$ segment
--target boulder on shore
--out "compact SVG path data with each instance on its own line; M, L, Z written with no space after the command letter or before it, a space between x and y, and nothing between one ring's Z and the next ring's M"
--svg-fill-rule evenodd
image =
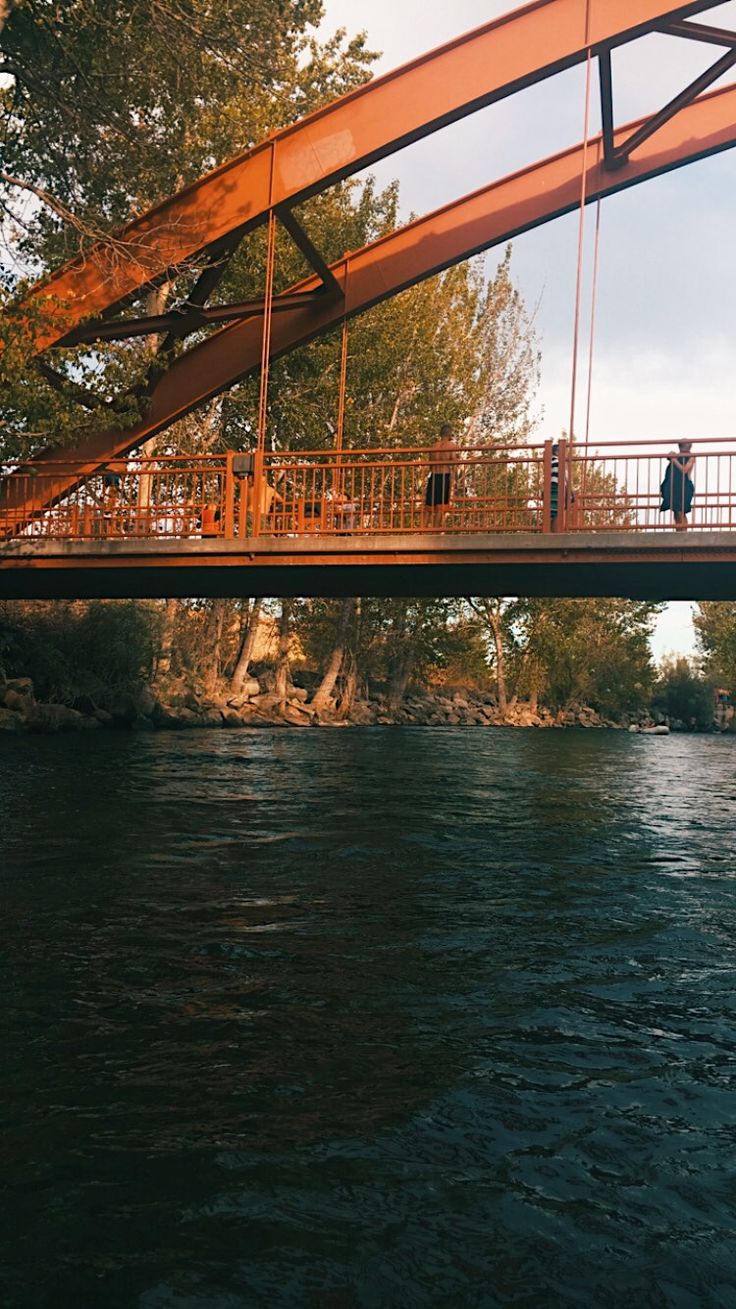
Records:
M246 678L236 695L229 698L228 703L235 705L260 694L261 690L260 684L256 678Z
M102 706L111 716L114 725L121 727L131 726L139 715L136 699L129 691L115 690L104 696Z
M87 721L83 715L65 705L59 704L41 704L35 706L32 712L26 715L26 724L31 731L50 732L77 730L84 727Z

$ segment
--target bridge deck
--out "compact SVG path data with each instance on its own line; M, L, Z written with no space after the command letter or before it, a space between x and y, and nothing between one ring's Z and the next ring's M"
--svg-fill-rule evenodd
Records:
M0 599L48 598L289 595L293 596L398 595L426 596L471 595L614 596L646 599L736 599L736 532L607 532L448 535L440 533L388 536L308 536L294 539L264 535L252 540L134 540L78 541L17 538L0 545Z

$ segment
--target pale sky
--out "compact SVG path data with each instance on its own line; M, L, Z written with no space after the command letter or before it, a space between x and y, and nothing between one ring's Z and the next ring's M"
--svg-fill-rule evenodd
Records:
M591 440L736 436L736 346L734 342L736 149L625 191L603 203L591 432ZM383 161L372 170L380 181L400 179L403 214L424 213L583 138L584 70L579 67L472 116ZM578 216L572 215L516 238L513 261L515 278L535 316L542 350L541 436L554 436L569 423ZM384 52L377 71L386 71L514 7L513 0L456 0L450 5L428 4L426 0L326 0L325 34L342 25L351 34L365 29L371 48ZM619 124L659 108L722 54L718 47L663 36L651 36L613 54L615 117ZM655 654L692 651L694 640L689 604L669 605L652 642ZM701 20L736 29L736 0L730 0ZM599 130L597 71L594 67L591 131ZM592 264L593 206L587 212L588 271ZM587 347L583 338L581 395L585 396ZM486 261L492 270L498 252L490 251ZM735 80L733 68L723 82Z

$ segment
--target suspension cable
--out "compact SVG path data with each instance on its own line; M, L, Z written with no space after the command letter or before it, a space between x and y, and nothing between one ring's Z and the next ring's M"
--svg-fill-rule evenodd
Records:
M597 295L599 264L601 217L601 197L599 196L596 205L596 218L592 282L589 339L589 347L585 430L585 447L589 444L591 409L593 364L597 305Z
M265 449L268 414L268 392L271 346L272 313L274 277L276 256L276 215L273 204L275 165L275 148L272 140L270 153L269 172L269 209L267 223L266 256L260 380L257 437L257 449L261 457Z
M338 465L340 461L339 457L343 447L346 400L348 350L348 327L347 316L343 314L342 325L338 404L338 408L336 432L336 449L338 453Z
M581 167L581 183L578 236L576 286L573 337L569 444L571 451L575 438L575 422L582 286L584 262L585 217L587 182L587 168L591 90L592 54L590 43L591 15L591 0L586 0L585 44L587 49L582 158Z
M271 343L272 313L276 234L276 217L272 208L267 219L267 238L265 288L263 322L257 439L259 452L265 450L268 409L268 391Z

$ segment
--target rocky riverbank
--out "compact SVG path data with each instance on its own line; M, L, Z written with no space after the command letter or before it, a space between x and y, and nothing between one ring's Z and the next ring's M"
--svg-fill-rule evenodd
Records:
M397 710L391 710L383 696L356 701L348 715L340 717L333 702L317 712L312 706L308 689L290 685L284 701L263 681L251 678L237 695L208 695L174 680L157 688L142 686L135 690L104 690L95 697L83 693L67 704L38 702L31 678L0 679L0 732L68 732L98 730L103 727L142 731L218 728L389 726L480 726L616 728L628 726L628 720L617 723L602 718L591 708L576 705L557 715L522 702L512 703L502 715L493 694L475 690L447 688L408 695Z

